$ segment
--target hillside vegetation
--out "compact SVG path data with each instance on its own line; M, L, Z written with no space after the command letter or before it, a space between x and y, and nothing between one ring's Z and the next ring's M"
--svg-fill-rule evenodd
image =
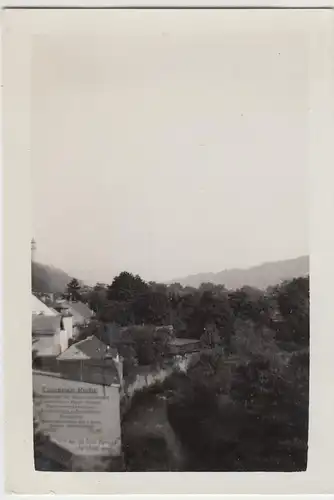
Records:
M260 265L245 269L232 269L226 270L216 273L203 273L192 275L174 280L184 286L198 287L201 283L210 282L217 285L222 284L231 290L245 286L249 286L262 289L275 285L282 281L290 280L294 278L305 276L309 273L309 256L303 256L298 258L281 261L265 263Z
M66 289L67 285L72 278L65 272L52 266L49 266L44 264L32 262L32 292L49 293L56 293L58 292L63 293Z
M122 440L127 470L240 471L301 471L307 468L309 383L309 276L300 277L285 281L265 290L246 286L231 290L221 284L203 283L197 288L146 282L139 276L123 271L109 285L98 283L91 289L83 288L76 279L68 280L67 293L89 304L96 314L92 327L106 343L116 342L123 360L124 376L127 377L138 369L163 367L167 360L170 335L200 340L201 352L191 363L187 373L174 373L163 382L133 400L131 410L122 426ZM173 444L167 438L173 434L183 463L173 461ZM138 419L141 430L134 433L130 429L138 429Z

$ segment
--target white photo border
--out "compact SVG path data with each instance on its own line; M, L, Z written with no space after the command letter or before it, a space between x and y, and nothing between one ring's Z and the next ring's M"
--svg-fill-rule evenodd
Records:
M87 473L35 472L33 462L31 349L30 326L30 250L31 228L30 155L30 73L33 37L42 34L90 32L97 24L100 30L107 29L114 10L97 10L7 9L3 16L3 58L4 206L4 309L5 481L6 492L14 494L199 494L334 494L333 453L334 392L331 385L334 378L332 318L332 284L334 280L332 223L334 212L332 157L334 58L333 11L324 9L290 10L277 10L277 16L299 16L299 21L310 31L310 109L309 167L310 174L311 272L311 324L310 445L308 471L299 473L173 473ZM238 12L240 16L249 16L249 22L259 22L254 10L244 11L218 10L222 13ZM180 12L191 14L192 10L176 10Z

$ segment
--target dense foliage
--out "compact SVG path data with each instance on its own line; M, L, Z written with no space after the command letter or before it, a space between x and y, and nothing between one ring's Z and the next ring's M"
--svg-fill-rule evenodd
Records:
M189 370L181 389L176 389L168 407L168 417L174 429L185 448L188 462L186 470L290 471L306 469L307 459L308 421L309 351L308 347L309 331L309 297L308 278L300 278L288 283L284 283L273 291L270 297L259 296L261 301L271 302L278 307L276 321L271 317L256 316L256 307L249 307L248 319L244 307L234 312L235 316L233 342L234 362L230 364L218 356L209 356L210 360ZM266 309L264 316L269 315ZM225 369L230 366L230 371Z
M160 291L168 300L168 316L178 335L202 339L208 348L188 370L187 374L175 374L153 389L167 398L167 418L181 445L184 455L182 470L269 471L286 471L305 470L307 462L309 362L309 278L305 277L286 282L270 290L262 291L248 288L232 291L206 284L199 289L185 290L179 286L168 287ZM150 309L150 321L154 322L155 306ZM144 459L151 463L155 457L147 458L148 448ZM148 290L139 295L144 302ZM157 314L157 324L162 318Z
M308 316L309 298L309 277L297 278L291 281L283 283L267 291L246 287L236 290L228 290L223 286L205 282L198 288L183 287L179 284L165 285L151 282L147 283L139 277L123 271L110 285L98 283L92 289L83 291L75 278L67 285L68 292L86 302L95 311L97 319L106 324L115 323L121 326L140 325L173 325L176 335L198 339L211 337L222 341L227 349L232 349L233 337L237 330L236 321L252 322L256 328L266 327L275 333L276 341L285 344L307 347L309 342L309 320Z
M39 293L63 293L66 289L67 284L70 278L68 274L59 269L36 262L32 262L31 265L32 291Z
M98 283L93 289L83 291L72 279L67 292L80 296L95 311L97 328L101 336L112 334L114 328L121 333L121 341L117 346L124 361L124 375L130 373L132 368L141 365L154 365L163 360L169 339L169 329L158 330L157 326L172 325L175 336L199 339L206 348L185 374L175 374L155 390L167 397L166 417L182 447L185 459L182 470L271 471L305 470L307 461L309 360L309 278L303 276L264 291L248 287L228 291L224 286L204 283L197 289L174 284L147 283L139 277L123 271L110 285ZM156 442L150 438L144 442ZM154 457L158 448L154 447Z

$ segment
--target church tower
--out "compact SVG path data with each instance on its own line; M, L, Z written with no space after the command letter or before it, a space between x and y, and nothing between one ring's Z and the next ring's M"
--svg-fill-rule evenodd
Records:
M34 238L32 238L31 243L31 258L32 262L36 262L36 242Z

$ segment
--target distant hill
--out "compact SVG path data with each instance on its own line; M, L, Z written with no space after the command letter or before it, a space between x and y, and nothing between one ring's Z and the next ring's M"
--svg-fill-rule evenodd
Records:
M179 279L173 280L174 283L179 283L184 286L198 287L202 283L208 282L225 285L229 289L233 289L240 288L244 286L249 286L262 289L275 285L282 281L287 280L306 275L309 273L309 256L303 256L298 258L288 260L266 263L253 267L245 269L234 269L226 270L216 273L203 273L192 275Z
M32 262L32 290L35 292L47 293L51 293L64 292L68 283L69 283L72 278L65 272L52 266L45 265L40 263Z

